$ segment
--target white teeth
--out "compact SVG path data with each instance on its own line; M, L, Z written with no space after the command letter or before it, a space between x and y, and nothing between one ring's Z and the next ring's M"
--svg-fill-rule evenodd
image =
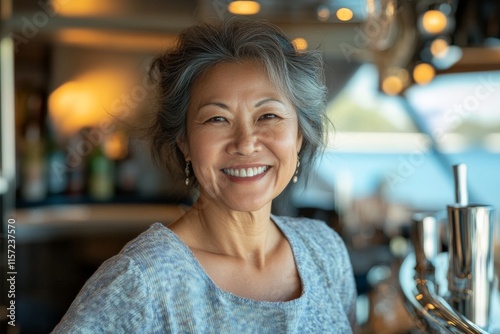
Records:
M263 173L268 170L269 167L265 166L261 167L256 167L244 169L245 168L237 169L223 169L223 172L227 174L232 176L245 178L246 177L252 177Z

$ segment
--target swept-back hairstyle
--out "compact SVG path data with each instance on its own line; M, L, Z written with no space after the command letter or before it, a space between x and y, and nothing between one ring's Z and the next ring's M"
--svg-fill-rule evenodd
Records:
M176 45L153 61L150 74L158 90L158 106L153 123L149 129L150 145L153 159L161 166L165 166L172 174L183 173L185 164L184 157L177 144L178 140L186 136L186 117L191 94L197 94L191 90L193 82L204 72L216 64L227 62L240 62L246 60L258 61L264 66L272 82L291 102L297 112L299 128L303 136L302 147L299 154L301 165L300 174L306 175L318 150L325 147L327 119L325 109L326 90L324 82L323 62L319 51L297 51L291 42L279 28L265 21L254 21L239 19L229 19L215 24L203 23L189 27L180 33Z

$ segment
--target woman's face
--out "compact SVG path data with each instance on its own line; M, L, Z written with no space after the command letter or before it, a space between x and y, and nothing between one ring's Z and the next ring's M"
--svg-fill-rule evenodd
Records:
M191 100L188 108L187 123L187 139L180 141L179 145L187 160L191 160L194 173L199 183L201 195L212 199L232 210L241 211L255 211L267 205L282 192L295 173L298 153L302 142L302 136L298 128L298 121L296 112L288 99L280 93L271 82L264 67L253 61L247 61L240 63L221 63L211 68L196 80L191 89Z

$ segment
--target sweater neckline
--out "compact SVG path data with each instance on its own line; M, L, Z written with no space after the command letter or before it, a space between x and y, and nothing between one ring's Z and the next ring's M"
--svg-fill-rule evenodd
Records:
M304 275L304 271L302 268L302 263L300 247L298 244L299 240L291 232L283 222L281 217L271 215L271 220L280 230L288 241L290 245L301 284L301 295L297 298L287 301L265 301L243 297L222 289L216 284L208 274L189 247L171 230L162 224L163 228L166 232L175 242L179 244L182 250L192 261L203 278L213 289L220 296L241 304L249 304L254 306L290 308L293 308L303 302L306 297L308 289L308 285Z

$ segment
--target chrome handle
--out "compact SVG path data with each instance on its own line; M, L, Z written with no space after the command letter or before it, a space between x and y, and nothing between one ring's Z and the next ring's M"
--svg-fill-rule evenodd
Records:
M453 170L455 190L455 200L458 206L468 206L467 178L467 166L464 164L453 165Z

